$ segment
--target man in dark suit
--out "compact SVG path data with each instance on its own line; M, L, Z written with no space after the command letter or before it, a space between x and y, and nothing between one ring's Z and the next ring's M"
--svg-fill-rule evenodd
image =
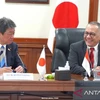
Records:
M90 55L90 49L91 47L94 48L94 52L93 50L94 56L94 61L93 66L94 68L98 66L99 68L100 64L100 42L99 44L100 38L100 23L96 22L90 22L87 26L84 33L84 40L74 43L70 46L70 50L68 59L69 61L70 68L72 73L77 74L84 74L86 71L83 67L82 65L86 51L87 49L89 53Z
M1 74L5 72L15 72L22 73L27 71L26 67L24 65L19 55L18 54L18 48L17 44L13 42L15 30L16 25L15 24L11 19L3 17L3 18L0 19L0 59L1 62L2 57L1 54L2 56L2 47L1 49L2 45L4 49L3 53L4 52L3 54L5 55L4 58L4 62L3 67L1 63L0 61L0 73Z

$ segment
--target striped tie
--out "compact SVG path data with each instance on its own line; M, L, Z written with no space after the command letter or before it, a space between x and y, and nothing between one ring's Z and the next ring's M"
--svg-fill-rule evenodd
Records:
M4 50L4 46L2 46L0 50L0 66L1 68L5 66L5 61Z
M90 55L89 53L90 61L91 65L90 65L92 69L94 66L94 48L90 48Z

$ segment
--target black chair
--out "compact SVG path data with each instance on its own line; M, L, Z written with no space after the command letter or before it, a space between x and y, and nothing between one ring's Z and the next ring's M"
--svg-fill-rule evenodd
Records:
M55 40L55 46L53 55L52 59L51 70L53 72L55 72L55 69L58 69L58 66L64 67L66 63L66 62L68 59L69 51L70 47L70 43L71 44L78 41L83 40L83 37L85 29L83 28L58 28L60 29L56 29L55 34L56 35Z

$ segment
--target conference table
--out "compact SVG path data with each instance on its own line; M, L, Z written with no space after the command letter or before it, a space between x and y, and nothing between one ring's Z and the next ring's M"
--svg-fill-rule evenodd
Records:
M78 75L73 75L72 73L71 78L73 78L69 81L60 81L52 79L52 80L43 81L39 81L39 76L38 74L34 74L34 81L16 80L0 80L0 100L40 100L44 99L45 100L49 99L56 100L72 100L73 97L68 95L67 96L67 91L71 92L75 91L75 82L76 78L78 80L82 80L83 78L82 76Z

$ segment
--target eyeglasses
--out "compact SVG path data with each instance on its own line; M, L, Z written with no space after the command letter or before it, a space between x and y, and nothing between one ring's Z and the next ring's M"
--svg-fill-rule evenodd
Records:
M96 36L96 33L91 32L89 33L90 32L85 32L84 35L86 36L90 35L92 37Z

